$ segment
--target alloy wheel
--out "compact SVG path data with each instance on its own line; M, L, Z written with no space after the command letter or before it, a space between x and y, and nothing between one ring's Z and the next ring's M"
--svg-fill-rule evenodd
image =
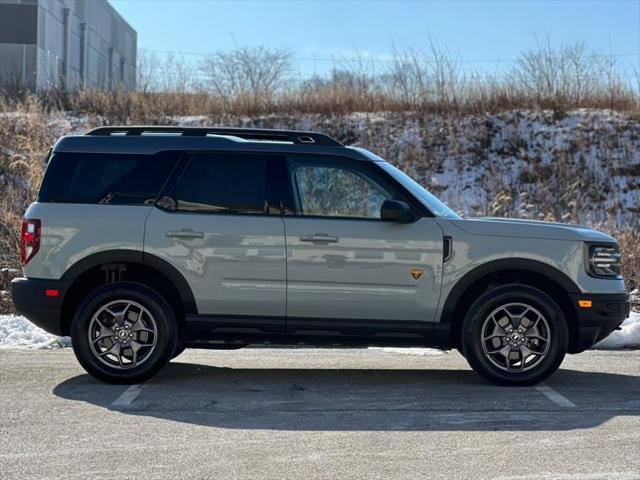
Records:
M93 316L88 329L89 343L92 351L98 360L112 368L123 369L130 369L140 365L149 359L157 344L158 332L156 321L147 308L136 302L128 300L114 300L99 308Z
M550 348L551 334L548 321L541 312L532 306L524 303L508 303L493 310L485 319L481 331L483 352L493 365L502 370L515 373L528 371L540 363L546 356Z

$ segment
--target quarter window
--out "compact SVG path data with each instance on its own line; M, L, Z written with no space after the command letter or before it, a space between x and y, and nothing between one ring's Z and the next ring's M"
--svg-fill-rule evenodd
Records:
M294 162L291 170L298 215L310 216L343 217L371 219L379 219L382 203L391 197L388 191L368 177L352 169L336 164L322 164L298 163Z
M265 213L264 174L264 157L257 155L225 153L226 154L194 154L191 158L176 184L174 192L175 209L185 211L235 213Z
M153 155L103 154L69 153L54 153L49 162L38 196L38 201L52 203L109 204L134 205L151 204L166 181L177 160L177 154L169 151Z

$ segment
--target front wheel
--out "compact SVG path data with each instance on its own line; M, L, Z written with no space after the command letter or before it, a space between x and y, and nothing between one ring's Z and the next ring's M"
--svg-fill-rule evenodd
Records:
M72 322L71 333L74 352L78 360L85 370L93 376L108 383L139 383L151 377L167 364L176 350L177 342L177 330L175 317L173 311L164 299L154 290L144 285L131 282L119 282L100 287L91 293L79 306Z
M558 369L568 349L568 328L562 312L553 299L543 292L535 288L517 284L496 287L486 292L472 304L465 318L462 333L462 343L464 354L471 367L483 377L497 384L519 386L533 385L544 380Z

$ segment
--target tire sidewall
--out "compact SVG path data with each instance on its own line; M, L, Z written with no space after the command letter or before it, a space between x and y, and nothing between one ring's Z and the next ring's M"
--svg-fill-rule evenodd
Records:
M504 385L520 385L525 386L537 383L545 379L558 369L568 349L568 329L564 315L554 300L545 293L535 288L518 284L495 287L479 297L472 305L465 318L462 333L462 347L464 354L472 368L485 378L493 382ZM489 313L502 305L518 302L524 303L537 309L543 314L549 326L551 339L547 355L533 368L524 372L507 372L498 368L488 359L483 350L481 340L483 324Z
M176 350L177 342L177 330L175 316L173 311L164 299L154 290L142 284L131 282L118 282L100 287L94 291L83 300L76 310L71 327L71 333L73 349L78 360L85 370L93 376L101 380L111 383L135 383L143 381L154 375L168 363ZM125 370L107 366L96 357L91 348L88 336L88 331L91 320L97 310L106 304L115 300L128 300L136 302L146 307L154 318L158 330L156 346L150 356L141 365Z

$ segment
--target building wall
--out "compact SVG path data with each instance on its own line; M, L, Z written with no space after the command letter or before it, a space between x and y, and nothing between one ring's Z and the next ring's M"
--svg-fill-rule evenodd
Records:
M0 83L7 85L3 78L18 70L14 77L24 78L24 87L31 90L37 90L65 88L72 91L79 88L96 89L135 88L136 68L137 34L111 6L106 0L0 0L0 17L15 16L14 10L36 10L36 40L22 38L15 32L9 36L15 41L5 44L0 33ZM21 63L27 67L18 68ZM4 58L11 59L5 64Z
M35 90L37 74L37 6L35 0L27 1L14 1L0 0L0 87L15 89L25 88L31 90Z

